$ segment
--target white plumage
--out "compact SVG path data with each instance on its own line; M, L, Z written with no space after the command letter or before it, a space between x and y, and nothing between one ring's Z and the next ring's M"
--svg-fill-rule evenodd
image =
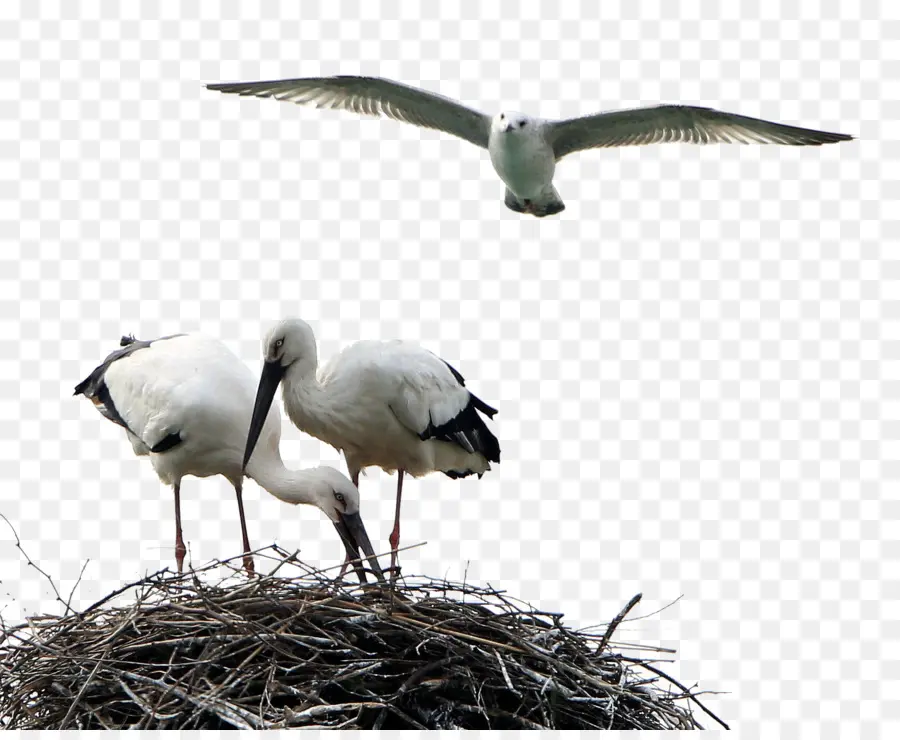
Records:
M552 183L556 162L569 154L586 149L671 142L706 143L743 143L797 145L818 145L852 139L852 136L791 126L702 107L670 105L606 112L564 120L546 120L505 111L491 117L442 95L383 78L351 76L208 84L209 89L246 96L267 97L315 107L341 109L365 115L381 116L454 135L489 151L493 166L506 186L505 204L512 210L541 217L558 213L566 208Z
M236 490L241 521L246 568L252 572L253 565L242 506L243 454L254 402L256 382L249 368L220 341L195 335L178 335L147 342L124 336L121 348L110 354L74 391L91 399L104 416L124 428L136 455L148 455L161 482L174 487L176 506L176 558L181 571L185 550L181 533L180 510L180 484L183 477L225 476ZM262 421L259 449L246 466L246 474L278 499L293 504L313 504L322 510L337 527L349 554L362 548L380 577L378 565L359 515L358 488L339 472L327 466L294 471L285 467L279 452L281 420L277 409L272 409Z
M438 470L453 478L484 474L500 457L499 443L480 415L493 416L497 411L466 389L462 376L446 362L420 346L407 342L359 341L346 348L319 371L315 337L309 325L297 318L278 322L263 338L264 363L244 458L251 454L279 384L283 381L284 408L292 422L302 430L344 452L352 480L358 485L359 472L367 466L377 466L389 472L399 471L394 529L390 538L394 565L399 538L399 512L404 472L417 477Z

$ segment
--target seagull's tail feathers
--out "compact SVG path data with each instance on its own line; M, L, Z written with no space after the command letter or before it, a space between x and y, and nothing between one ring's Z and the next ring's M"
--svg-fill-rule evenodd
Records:
M537 199L522 199L506 188L504 203L509 209L519 213L528 214L541 218L546 216L558 214L565 209L565 205L554 186L550 185Z

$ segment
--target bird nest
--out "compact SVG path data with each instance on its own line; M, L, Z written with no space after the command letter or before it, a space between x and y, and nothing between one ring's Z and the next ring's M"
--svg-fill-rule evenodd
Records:
M22 625L0 627L0 728L15 729L192 729L313 727L343 729L543 728L682 729L701 728L693 710L708 712L695 693L659 669L661 648L651 649L651 657L629 657L611 637L639 595L601 631L580 631L563 626L561 615L538 611L498 590L440 580L403 578L392 587L339 583L274 546L256 553L272 565L267 575L245 579L226 560L180 575L163 570L121 588L80 613L67 608L64 616L35 616ZM632 644L630 651L648 651Z

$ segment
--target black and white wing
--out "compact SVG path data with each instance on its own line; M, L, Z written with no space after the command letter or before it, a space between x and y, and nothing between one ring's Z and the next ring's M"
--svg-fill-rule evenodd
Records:
M374 412L376 406L386 404L399 423L423 440L439 440L453 444L470 454L479 453L490 462L500 462L500 443L480 415L491 418L498 412L468 390L460 373L436 355L413 343L399 341L393 342L361 341L347 348L333 359L331 365L323 370L323 376L342 375L340 383L360 389L357 394L360 405L372 404Z
M74 388L75 395L83 395L92 401L100 413L106 418L124 428L136 455L145 455L151 452L162 452L176 445L180 441L175 434L161 436L148 444L144 439L147 413L140 414L140 393L132 392L124 394L114 391L110 386L117 387L121 382L110 382L111 369L118 370L124 361L131 365L130 359L142 351L151 348L155 343L183 335L173 335L150 341L142 341L129 336L123 336L120 342L121 347L108 355L103 362ZM135 378L134 386L140 388L140 378ZM134 375L133 369L129 368L129 375ZM114 370L112 375L119 375ZM117 404L116 395L120 396Z

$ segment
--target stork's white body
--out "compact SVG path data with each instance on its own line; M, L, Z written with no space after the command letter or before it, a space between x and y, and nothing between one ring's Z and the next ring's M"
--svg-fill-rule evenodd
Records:
M368 466L377 466L388 472L402 470L416 477L437 471L480 474L490 470L490 463L481 452L470 452L455 444L437 439L421 439L419 435L431 424L437 428L455 417L470 403L471 393L454 378L449 367L435 355L415 344L399 341L388 342L360 341L348 347L331 359L317 375L286 372L283 395L286 414L297 427L342 451L352 476Z
M231 482L238 496L245 550L249 552L241 495L244 473L258 482L268 492L287 503L316 505L333 521L344 539L347 521L357 534L362 522L357 525L359 502L357 487L337 470L326 466L295 471L285 467L279 452L281 421L277 407L269 409L263 424L256 453L242 472L243 453L254 404L256 381L250 369L220 341L196 335L181 335L144 342L123 338L123 348L111 354L76 390L91 399L105 417L123 426L137 456L148 456L160 480L176 489L176 553L180 570L183 553L180 526L179 487L183 476L207 477L221 474Z
M128 426L126 431L136 455L148 455L161 482L170 486L185 476L205 477L221 475L237 486L242 479L241 460L255 393L255 379L249 368L220 341L196 335L184 335L155 341L150 346L113 362L105 372L105 381L116 409ZM279 471L284 466L279 453L281 419L276 407L267 416L259 451L246 471L248 476L272 486L274 496L284 492L282 478L286 472L300 472L305 478L308 471ZM154 453L150 450L171 433L178 433L183 441L165 452Z

